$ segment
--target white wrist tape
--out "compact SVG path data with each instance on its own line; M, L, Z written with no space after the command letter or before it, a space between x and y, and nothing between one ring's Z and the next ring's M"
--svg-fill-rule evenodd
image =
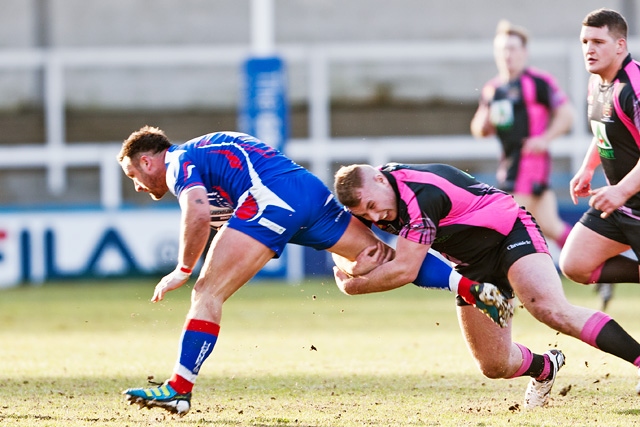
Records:
M186 280L191 276L192 270L187 267L183 266L178 266L171 274L172 277L178 280L182 281Z

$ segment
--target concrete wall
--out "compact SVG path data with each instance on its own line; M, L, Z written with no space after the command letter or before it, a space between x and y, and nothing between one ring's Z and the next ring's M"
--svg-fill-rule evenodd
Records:
M296 44L401 42L491 39L498 19L505 18L529 28L535 40L558 38L576 39L576 50L581 49L577 39L582 18L591 10L604 6L630 13L629 20L635 23L637 14L632 0L605 1L597 0L566 1L544 0L397 0L392 2L380 0L275 0L275 40L277 44ZM32 47L83 48L122 46L193 45L248 45L250 41L250 1L244 0L0 0L0 49L20 49ZM185 67L181 69L85 69L68 72L66 92L70 107L83 109L190 108L234 107L238 94L238 67L222 67ZM332 69L332 99L345 102L376 99L382 92L396 100L423 100L429 98L469 101L476 100L478 86L495 72L490 56L486 62L469 67L438 63L384 65L376 64L345 64ZM38 106L41 101L40 73L21 70L6 71L0 70L0 108L9 109ZM290 95L293 103L305 103L307 96L305 69L292 67L290 71ZM563 64L541 63L536 65L556 73L563 84L570 79Z

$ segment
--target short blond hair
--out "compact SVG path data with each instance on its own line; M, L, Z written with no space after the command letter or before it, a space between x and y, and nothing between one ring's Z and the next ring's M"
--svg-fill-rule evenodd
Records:
M529 39L529 34L527 30L523 27L512 24L509 20L500 20L496 28L496 37L501 36L515 36L520 38L524 47L526 47Z
M338 201L348 208L351 208L359 205L361 201L358 191L363 187L362 165L354 164L355 165L343 166L335 173L334 188Z

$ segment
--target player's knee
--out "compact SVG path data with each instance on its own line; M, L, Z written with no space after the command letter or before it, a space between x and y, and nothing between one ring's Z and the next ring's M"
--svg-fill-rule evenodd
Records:
M570 280L577 283L582 284L588 284L590 275L589 273L580 270L572 267L573 266L560 265L560 269L563 275Z
M202 278L198 278L191 292L191 309L201 313L206 312L206 313L220 311L223 304L229 296L220 290L215 290L212 284L206 284Z
M561 257L559 263L559 267L563 275L569 279L577 283L583 284L587 284L589 280L590 273L585 271L577 264L569 261Z
M482 374L486 377L490 379L498 379L507 378L507 367L505 363L501 360L497 360L486 360L478 361L478 366Z

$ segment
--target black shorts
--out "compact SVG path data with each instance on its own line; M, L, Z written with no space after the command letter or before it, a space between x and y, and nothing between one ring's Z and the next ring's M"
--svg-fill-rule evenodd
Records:
M481 261L467 266L462 266L455 268L464 276L475 281L492 283L502 290L510 298L514 298L514 292L508 280L508 272L510 268L516 261L525 256L536 253L550 253L545 239L538 225L529 213L522 210L511 231L495 249L487 252ZM469 305L458 295L455 302L459 306Z
M620 243L630 246L636 256L640 261L640 218L633 218L619 211L615 211L605 218L599 217L602 212L593 208L589 208L580 219L581 224L600 235Z

